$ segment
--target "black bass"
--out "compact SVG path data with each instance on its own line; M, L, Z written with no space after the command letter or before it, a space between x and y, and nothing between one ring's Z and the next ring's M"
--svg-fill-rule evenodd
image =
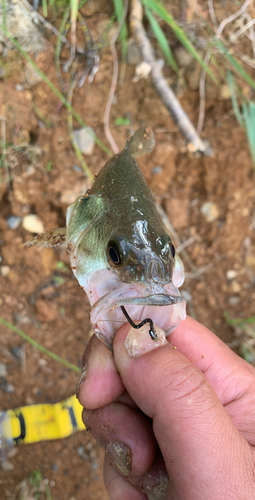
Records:
M139 129L127 143L124 150L109 160L99 173L91 189L74 201L67 209L66 226L66 241L72 269L79 283L87 294L91 307L90 318L97 336L111 347L117 329L127 321L120 306L125 306L126 311L133 321L142 321L145 317L149 317L168 334L186 317L185 302L178 289L184 281L184 272L182 262L176 253L171 239L157 211L151 194L135 158L151 151L155 143L153 133L147 129ZM65 228L59 228L39 235L27 245L52 246L63 242ZM161 309L154 306L165 306L164 316Z

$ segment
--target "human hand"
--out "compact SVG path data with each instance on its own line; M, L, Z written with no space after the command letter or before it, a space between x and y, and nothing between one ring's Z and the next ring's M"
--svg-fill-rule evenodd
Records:
M191 318L187 318L168 338L171 343L164 340L154 343L150 339L147 326L135 331L127 324L122 326L115 337L113 353L94 336L85 350L84 359L84 369L79 386L79 401L86 409L83 414L84 423L105 450L105 484L111 500L142 500L148 499L187 500L255 500L255 369L234 353L216 336L206 328ZM130 356L130 339L125 340L127 336L138 340L144 351L143 355Z

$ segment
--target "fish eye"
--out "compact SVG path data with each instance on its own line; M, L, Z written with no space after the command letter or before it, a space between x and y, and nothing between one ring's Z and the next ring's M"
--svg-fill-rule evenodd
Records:
M175 248L173 244L171 242L171 252L173 259L175 256Z
M122 264L125 256L124 241L121 239L122 240L116 239L109 241L107 247L107 254L108 258L110 261L110 263L112 263L116 266L118 266Z

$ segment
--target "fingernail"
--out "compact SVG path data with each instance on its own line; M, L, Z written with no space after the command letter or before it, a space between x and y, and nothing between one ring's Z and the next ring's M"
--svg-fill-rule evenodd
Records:
M88 369L88 365L86 362L82 367L82 369L80 377L78 382L76 386L76 397L78 400L79 396L80 389L84 382L86 378Z
M147 322L145 325L138 329L131 328L129 331L124 344L127 352L131 357L137 357L150 351L158 347L168 344L165 333L161 328L154 324L154 326L157 336L157 341L152 340L149 333L150 327Z
M141 487L142 491L146 494L149 500L162 500L166 499L168 485L169 483L169 479L167 475L165 470L159 470L159 471L147 475L143 480Z
M111 456L116 466L122 475L126 477L130 474L131 470L131 449L127 446L124 444L120 442L116 442L109 445L108 445L106 450Z

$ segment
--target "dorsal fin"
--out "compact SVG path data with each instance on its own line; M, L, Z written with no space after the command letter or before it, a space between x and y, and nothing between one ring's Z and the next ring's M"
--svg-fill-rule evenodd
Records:
M127 148L128 148L131 155L135 158L151 152L153 149L155 145L155 140L154 135L152 130L148 128L139 128L135 133L127 144Z

